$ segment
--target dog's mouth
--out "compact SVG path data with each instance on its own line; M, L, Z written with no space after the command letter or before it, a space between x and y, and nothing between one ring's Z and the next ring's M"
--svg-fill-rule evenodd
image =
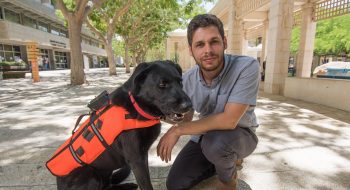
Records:
M184 120L185 113L170 113L172 114L168 115L168 118L173 122L177 122L175 123L180 122Z

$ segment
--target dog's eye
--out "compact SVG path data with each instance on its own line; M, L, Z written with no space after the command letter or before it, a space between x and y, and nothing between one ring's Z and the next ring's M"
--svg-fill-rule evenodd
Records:
M163 81L159 84L159 88L166 88L167 87L167 83L164 81Z

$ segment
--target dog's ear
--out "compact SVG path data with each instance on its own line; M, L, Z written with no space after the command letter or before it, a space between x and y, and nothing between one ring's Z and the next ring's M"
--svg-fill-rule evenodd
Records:
M176 63L175 62L175 66L180 75L182 75L182 69L180 65Z
M180 65L176 63L172 62L174 61L167 60L166 62L167 62L173 65L173 67L174 65L177 71L178 71L181 76L182 74L182 69Z
M145 62L143 63L138 64L130 78L132 81L132 91L135 91L139 89L139 86L145 78L146 77L151 64Z

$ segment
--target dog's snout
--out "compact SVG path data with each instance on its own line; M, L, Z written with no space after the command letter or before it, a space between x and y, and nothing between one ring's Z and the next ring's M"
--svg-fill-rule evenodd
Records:
M191 101L187 100L185 101L184 101L179 105L179 109L183 111L184 112L186 112L192 108L192 104Z

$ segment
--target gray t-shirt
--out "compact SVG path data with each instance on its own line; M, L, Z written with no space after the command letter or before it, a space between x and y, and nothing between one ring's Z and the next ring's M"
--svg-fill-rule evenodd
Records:
M259 64L257 60L251 57L245 56L238 56L225 54L224 59L224 68L221 72L212 82L211 86L207 86L203 78L198 65L195 66L183 75L183 86L184 90L190 98L192 102L194 110L199 113L199 119L209 115L223 112L225 107L226 103L235 103L248 104L250 106L240 120L237 126L251 128L254 132L258 124L254 111L256 104L259 82ZM193 141L198 142L199 135L191 136Z

